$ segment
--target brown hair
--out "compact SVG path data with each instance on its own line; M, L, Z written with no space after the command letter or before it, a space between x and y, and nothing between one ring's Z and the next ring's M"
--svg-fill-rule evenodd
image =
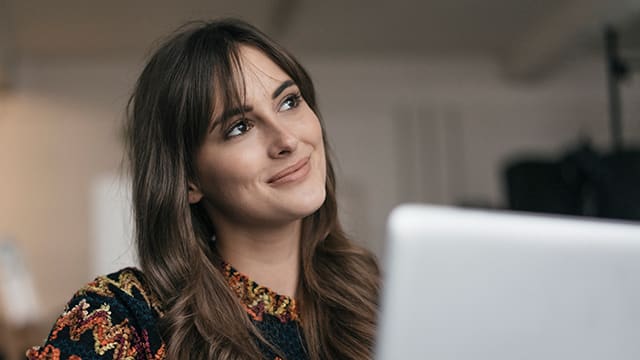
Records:
M141 267L150 286L163 303L164 313L159 326L167 347L167 356L171 359L254 359L262 357L256 340L265 342L218 269L221 259L209 241L216 231L201 204L190 205L187 200L188 181L196 181L194 158L202 143L214 109L214 99L220 99L224 109L241 101L241 90L234 79L240 73L239 44L258 48L287 73L298 86L302 96L314 112L318 114L313 84L307 72L288 52L251 25L238 20L227 19L213 22L190 24L174 35L155 52L142 72L128 105L127 140L133 187L133 200L137 246ZM307 350L311 359L362 359L371 357L373 346L378 304L379 272L375 259L368 251L351 243L345 235L337 218L334 171L327 154L326 200L316 212L303 219L299 295L302 324Z

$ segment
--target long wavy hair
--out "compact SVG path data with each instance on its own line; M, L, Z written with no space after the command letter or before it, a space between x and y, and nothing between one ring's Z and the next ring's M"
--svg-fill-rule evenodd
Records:
M180 29L160 46L151 57L138 80L128 105L127 128L127 145L132 179L136 242L141 267L150 286L163 304L163 313L159 325L169 359L262 359L259 342L277 351L260 333L251 321L220 271L221 260L210 240L215 233L211 220L201 205L188 203L188 183L197 181L194 159L202 144L217 103L228 109L242 102L243 89L235 79L242 76L238 46L245 45L259 49L296 82L308 106L319 116L313 84L307 72L287 51L253 26L239 20L225 19L220 21L192 23ZM301 261L297 300L301 309L301 323L310 359L367 359L372 355L378 305L379 269L371 253L351 242L345 235L338 220L334 171L327 154L326 198L321 207L302 221Z

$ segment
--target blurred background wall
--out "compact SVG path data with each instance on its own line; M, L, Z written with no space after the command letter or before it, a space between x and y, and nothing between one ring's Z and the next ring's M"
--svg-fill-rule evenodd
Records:
M188 20L235 16L252 22L289 48L309 70L316 83L322 113L334 152L338 172L340 209L344 223L353 237L382 256L385 218L395 204L412 201L500 208L506 205L501 172L507 160L523 152L555 157L586 139L603 152L611 147L603 40L603 26L609 22L619 31L621 51L631 58L640 52L639 1L616 0L546 0L533 2L497 0L367 1L180 1L91 2L63 0L57 2L0 0L0 78L3 85L0 91L0 239L10 239L22 253L45 317L56 315L75 290L100 272L130 263L125 177L120 173L123 157L121 125L127 100L135 80L155 42ZM622 85L624 137L627 144L640 143L640 87L632 75Z

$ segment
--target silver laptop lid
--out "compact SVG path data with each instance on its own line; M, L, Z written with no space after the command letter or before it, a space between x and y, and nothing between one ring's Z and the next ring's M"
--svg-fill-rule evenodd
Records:
M376 353L376 359L500 360L505 359L640 359L640 225L467 210L419 205L405 205L394 210L389 218L387 250L384 269L385 277Z

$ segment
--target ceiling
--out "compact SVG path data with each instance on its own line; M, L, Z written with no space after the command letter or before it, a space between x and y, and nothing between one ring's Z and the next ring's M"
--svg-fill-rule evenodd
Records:
M621 29L621 43L628 48L640 48L640 0L432 0L428 1L410 0L376 1L247 0L225 1L186 0L182 1L156 0L112 0L107 2L71 0L44 1L0 0L0 53L16 58L41 60L72 57L97 57L102 58L142 56L152 47L152 43L188 20L232 16L240 17L258 26L298 54L328 56L490 56L501 64L506 72L518 76L537 74L550 67L562 57L580 52L596 52L601 48L601 31L604 23L611 22Z

